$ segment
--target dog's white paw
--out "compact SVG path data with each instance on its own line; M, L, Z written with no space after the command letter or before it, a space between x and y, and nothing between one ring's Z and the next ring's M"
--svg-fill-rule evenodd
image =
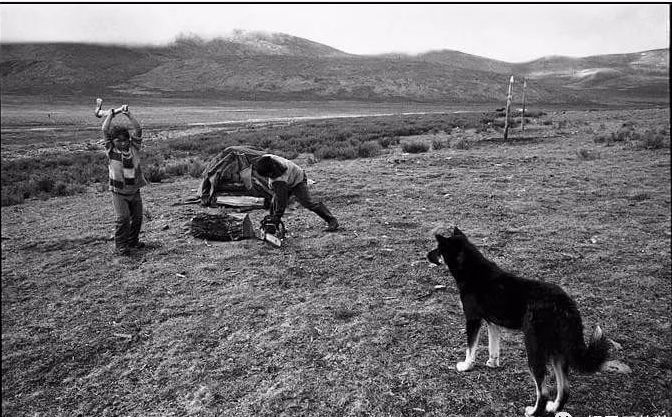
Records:
M545 408L546 412L552 413L556 413L558 410L559 403L555 401L548 401Z
M486 363L486 367L487 366L491 368L496 368L500 367L500 362L499 357L490 357Z
M469 371L473 369L474 367L474 362L472 361L465 361L461 362L457 362L456 367L457 371L462 372Z
M535 411L535 407L533 406L527 406L529 407L525 407L525 416L533 416L533 412Z

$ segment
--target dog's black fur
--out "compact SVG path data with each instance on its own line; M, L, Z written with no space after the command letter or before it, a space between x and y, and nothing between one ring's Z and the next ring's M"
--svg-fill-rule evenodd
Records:
M535 404L525 410L527 415L541 415L545 412L559 412L566 402L569 394L567 378L569 367L585 373L595 373L607 359L609 344L598 326L588 345L584 344L582 320L576 304L558 285L522 278L502 270L494 263L485 258L456 226L449 237L436 233L438 247L427 254L429 261L438 265L443 260L447 265L457 284L466 320L467 340L467 358L456 366L460 372L472 369L478 343L479 330L483 321L488 322L490 357L486 365L493 367L499 366L499 326L523 331L529 367L535 382L537 398ZM553 366L558 389L556 400L546 402L548 394L544 381L548 362Z

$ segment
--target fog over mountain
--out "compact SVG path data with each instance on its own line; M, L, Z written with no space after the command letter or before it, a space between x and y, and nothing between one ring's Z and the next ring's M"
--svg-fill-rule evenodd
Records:
M0 49L1 94L32 95L112 96L175 97L257 100L336 100L474 103L499 102L506 93L508 79L511 74L519 81L524 77L528 80L529 101L540 103L622 104L631 102L666 103L669 96L669 48L635 53L574 58L556 56L544 57L525 63L508 63L451 50L440 50L417 54L352 55L320 43L280 33L234 31L230 36L208 40L184 34L172 43L164 46L120 46L66 43L1 44Z

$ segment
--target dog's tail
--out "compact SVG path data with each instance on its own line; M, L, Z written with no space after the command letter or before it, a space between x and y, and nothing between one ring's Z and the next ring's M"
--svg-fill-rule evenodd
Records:
M572 364L575 369L583 373L593 373L599 370L608 357L610 344L604 335L600 327L597 326L587 346L582 341L574 352L572 359Z

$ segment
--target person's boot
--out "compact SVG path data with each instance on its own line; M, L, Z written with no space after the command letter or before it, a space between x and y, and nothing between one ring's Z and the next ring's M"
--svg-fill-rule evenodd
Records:
M319 203L319 206L313 211L320 217L327 222L327 227L324 231L331 232L335 231L339 228L339 224L337 220L326 207L323 203Z
M339 228L339 224L336 218L334 216L328 223L328 225L326 229L324 230L327 232L333 232L335 231Z

